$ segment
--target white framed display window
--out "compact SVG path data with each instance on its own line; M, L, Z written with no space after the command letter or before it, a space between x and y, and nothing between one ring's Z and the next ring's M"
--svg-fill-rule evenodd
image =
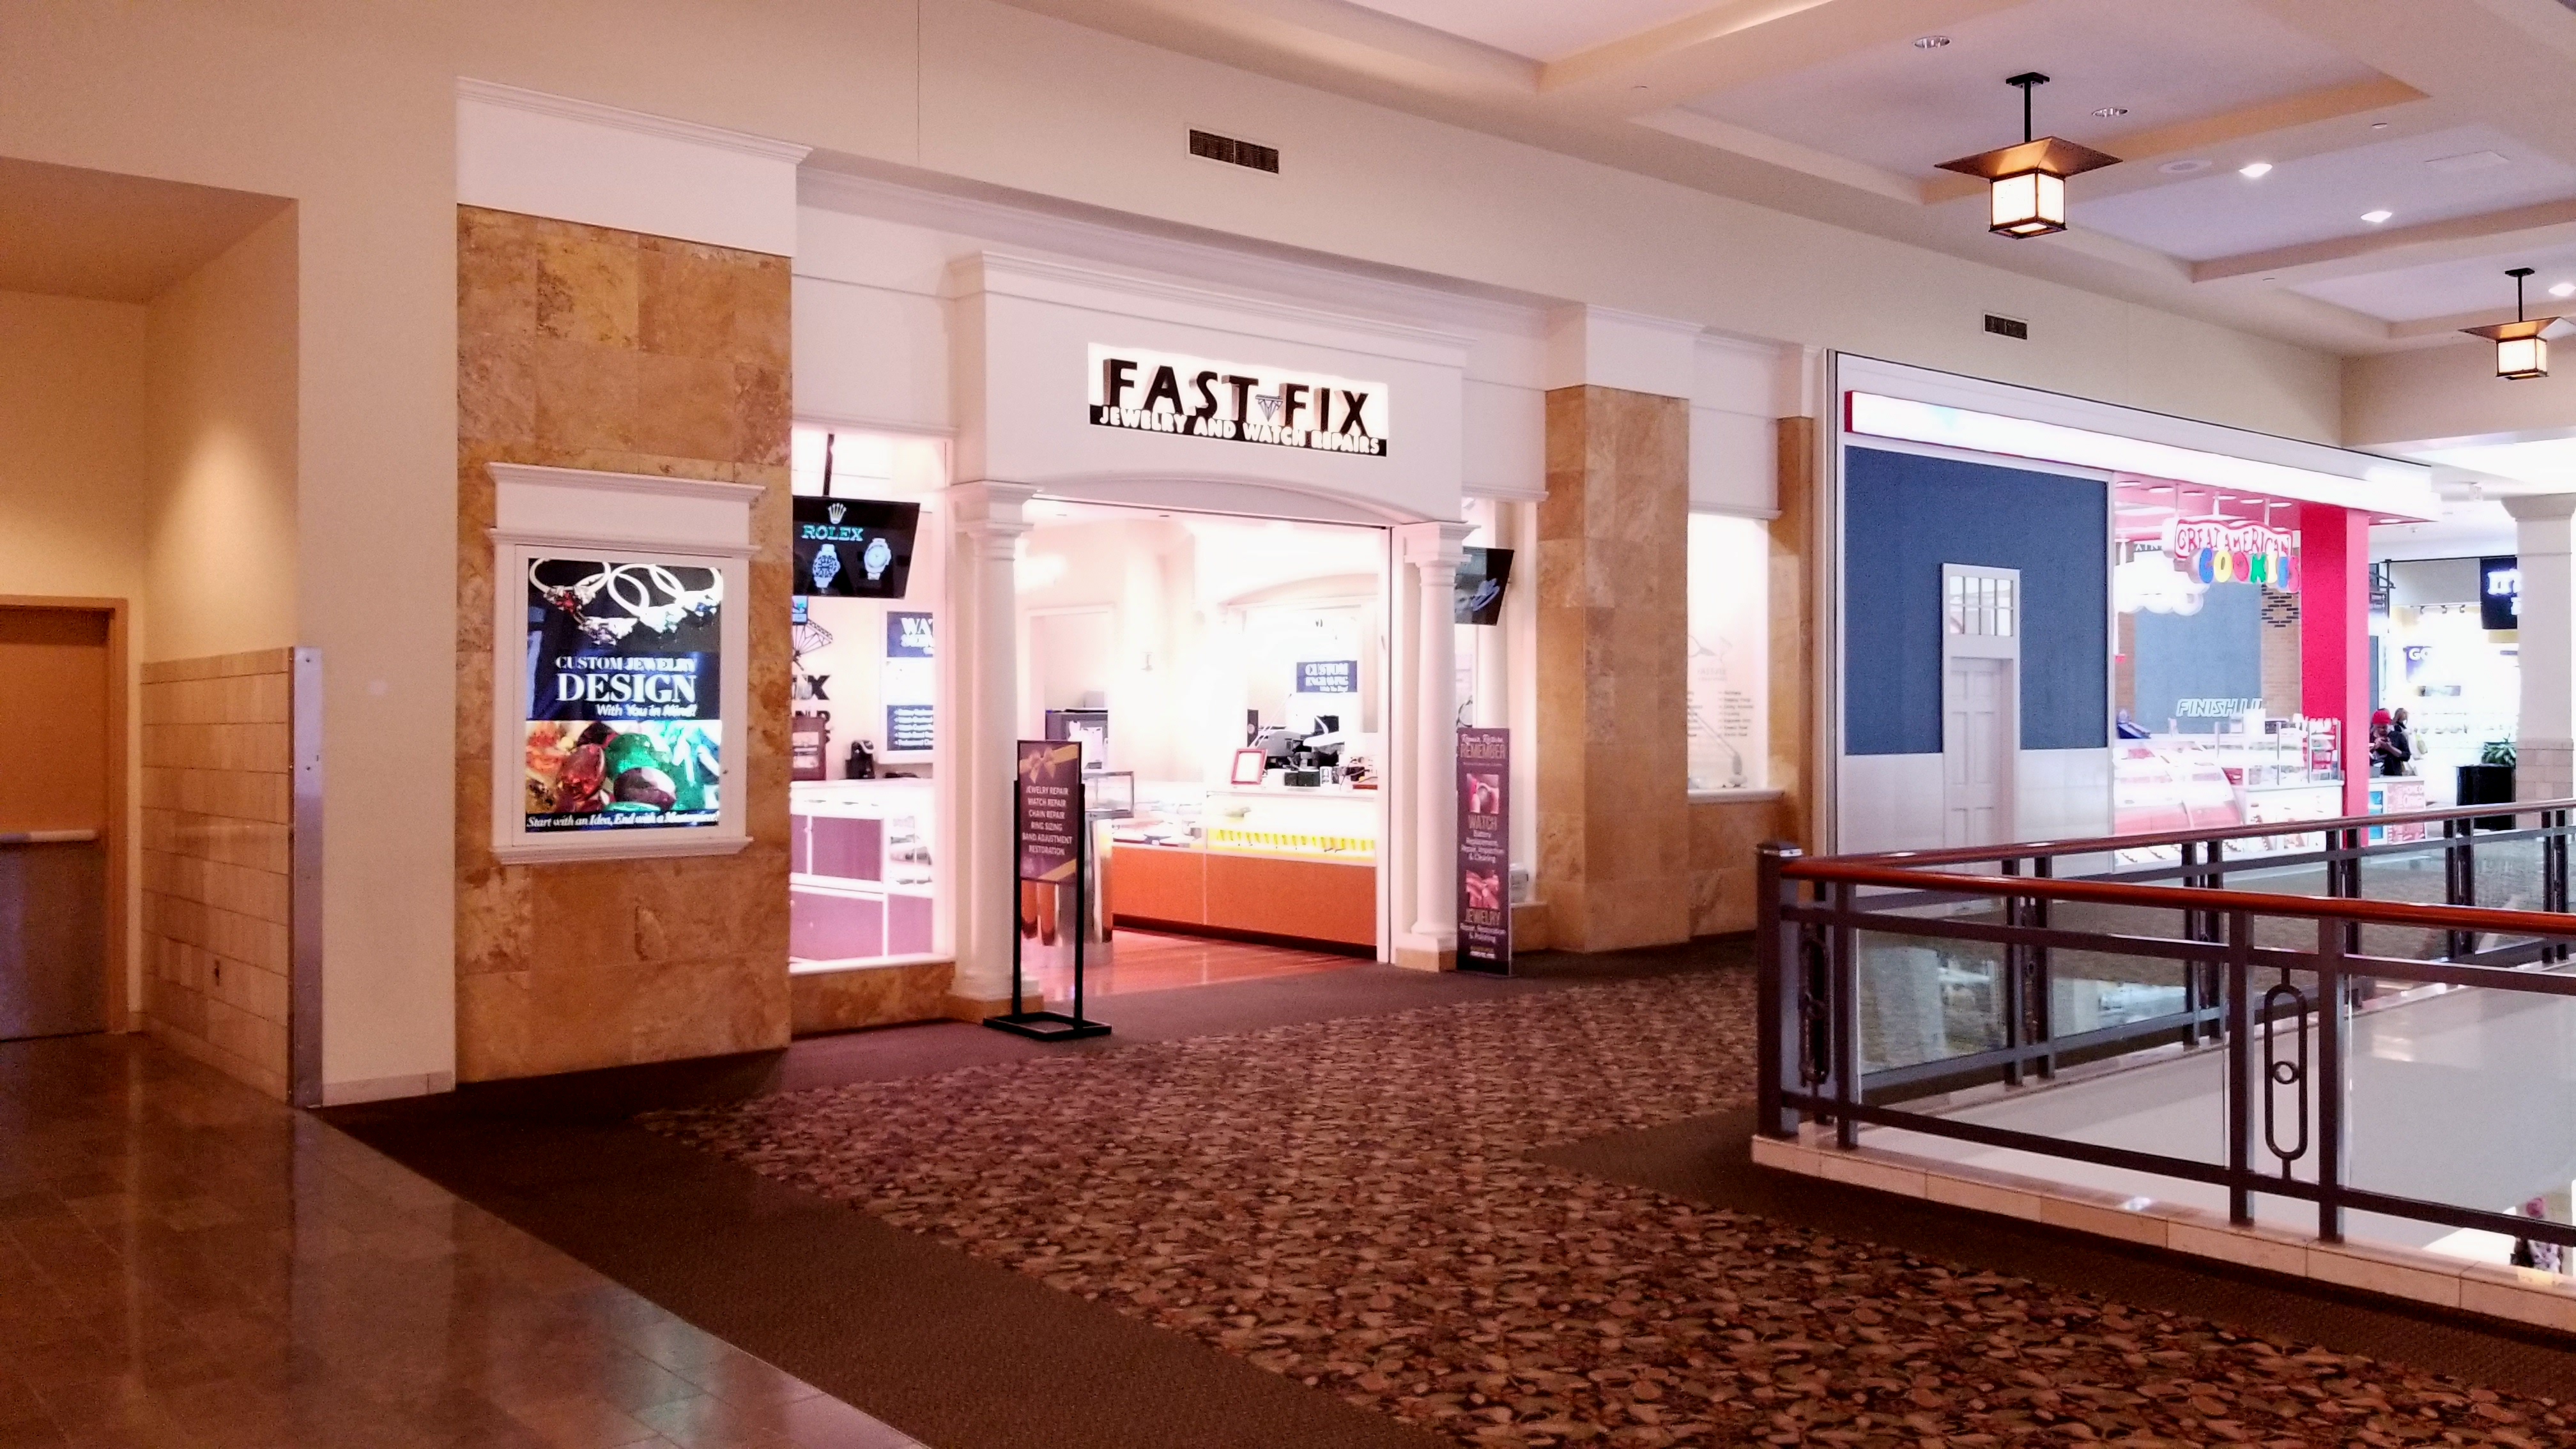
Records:
M1686 571L1688 788L1695 797L1766 791L1769 748L1769 527L1761 520L1696 512L1688 520Z
M495 464L498 526L493 531L493 850L500 860L517 862L726 854L746 846L750 509L759 487Z

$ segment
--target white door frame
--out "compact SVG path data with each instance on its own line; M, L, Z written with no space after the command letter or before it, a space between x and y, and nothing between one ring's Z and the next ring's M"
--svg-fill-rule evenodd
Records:
M1945 845L2000 843L2017 839L2017 769L2021 735L2019 698L2021 645L2026 606L2018 569L1946 563L1942 565L1942 626L1943 826ZM1952 751L1962 743L1950 738L1952 661L1969 658L2000 660L2006 668L2001 703L2003 746L2000 761L1999 833L1993 842L1949 839L1953 802L1948 798Z

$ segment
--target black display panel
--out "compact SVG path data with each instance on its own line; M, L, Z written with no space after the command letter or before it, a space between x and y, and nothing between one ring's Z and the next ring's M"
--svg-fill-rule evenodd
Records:
M794 590L799 595L901 600L905 595L919 514L919 504L798 496L793 506Z
M1455 623L1491 626L1498 624L1505 589L1510 576L1513 553L1510 549L1467 547L1455 578Z

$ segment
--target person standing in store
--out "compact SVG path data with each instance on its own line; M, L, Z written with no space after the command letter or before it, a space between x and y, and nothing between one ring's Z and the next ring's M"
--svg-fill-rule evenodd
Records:
M2391 746L2398 759L2398 767L2389 773L2403 775L2411 772L2409 764L2415 754L2406 708L2400 707L2394 711L2389 733Z

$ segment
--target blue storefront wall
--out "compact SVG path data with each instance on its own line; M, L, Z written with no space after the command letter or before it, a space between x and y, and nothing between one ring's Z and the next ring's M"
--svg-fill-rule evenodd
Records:
M2106 483L2018 468L1849 446L1844 455L1845 753L1855 755L1927 754L1941 751L1941 568L1948 563L2019 569L2022 589L2021 748L2032 750L2104 747L2110 738L2108 488Z
M2199 612L2189 615L2159 614L2143 610L2134 615L2134 721L2151 731L2212 732L2222 720L2263 704L2262 588L2254 584L2227 583L2208 586Z

